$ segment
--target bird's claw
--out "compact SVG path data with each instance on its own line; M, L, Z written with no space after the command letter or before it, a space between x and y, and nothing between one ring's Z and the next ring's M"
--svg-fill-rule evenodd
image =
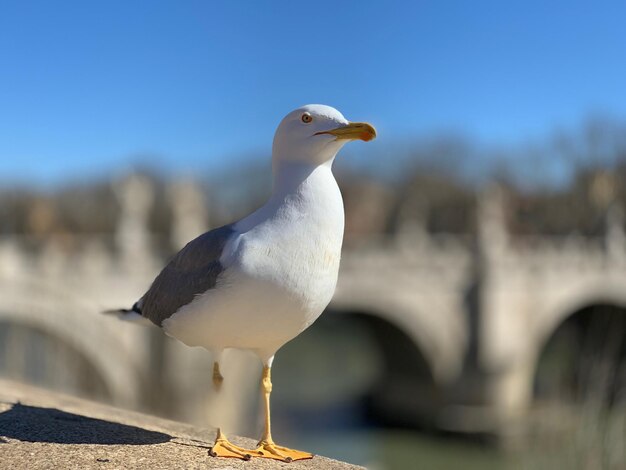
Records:
M237 458L248 461L252 456L250 451L229 442L222 432L218 429L215 441L212 447L208 450L208 454L212 457L220 457Z
M293 461L308 459L312 459L313 454L284 447L276 445L274 442L261 441L258 445L257 449L252 453L253 456L258 457L279 460L289 463Z

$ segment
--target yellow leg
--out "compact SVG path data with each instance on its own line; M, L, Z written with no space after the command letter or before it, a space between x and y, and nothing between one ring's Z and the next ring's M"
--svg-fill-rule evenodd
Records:
M212 376L214 388L217 392L220 390L224 379L220 372L219 363L216 361L213 366L213 376Z
M248 460L252 457L266 458L289 462L297 460L310 459L314 456L311 453L299 451L276 445L273 440L271 434L270 407L270 395L272 390L271 375L271 367L265 366L263 370L262 384L263 392L265 415L265 427L263 436L256 449L252 450L248 450L235 445L229 442L220 429L218 429L214 445L209 451L209 455L216 457L228 457ZM214 363L213 378L214 384L218 389L221 384L223 379L219 370L219 366L217 362Z
M220 429L218 427L216 438L214 444L208 452L211 457L223 457L238 458L244 460L250 460L251 456L250 451L230 443Z
M270 395L272 390L271 375L271 368L268 366L264 366L262 380L265 415L265 427L263 436L256 450L251 452L252 456L279 460L287 462L306 459L310 459L314 456L309 453L295 450L276 445L273 440L271 434L270 407Z
M247 450L229 442L228 440L219 428L218 428L215 441L213 445L209 451L209 455L216 457L226 457L237 458L245 460L250 460L251 456ZM219 363L215 360L213 367L213 373L212 378L215 390L219 391L222 385L224 379L220 372Z

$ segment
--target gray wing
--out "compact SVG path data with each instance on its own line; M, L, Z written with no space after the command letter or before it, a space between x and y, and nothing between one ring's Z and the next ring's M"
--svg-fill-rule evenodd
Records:
M219 260L224 247L228 240L235 232L231 224L210 231L189 242L181 251L176 254L155 279L149 289L136 305L138 312L158 326L183 306L191 302L195 296L203 293L215 286L219 275L224 269Z

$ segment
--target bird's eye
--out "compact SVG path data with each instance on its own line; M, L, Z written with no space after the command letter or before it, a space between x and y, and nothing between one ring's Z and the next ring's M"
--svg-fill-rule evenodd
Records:
M308 124L308 123L312 122L313 119L309 112L305 112L301 117L301 121L304 123Z

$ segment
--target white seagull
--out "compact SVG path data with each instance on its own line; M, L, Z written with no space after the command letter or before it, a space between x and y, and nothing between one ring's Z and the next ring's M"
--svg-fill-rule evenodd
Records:
M336 288L344 228L344 210L341 194L332 172L332 165L337 153L348 141L357 139L368 141L376 137L375 128L368 123L350 122L336 109L323 105L307 105L288 114L277 128L273 143L273 192L267 203L247 217L199 236L178 252L156 278L149 289L131 309L117 311L123 319L147 319L159 326L169 335L190 346L202 346L214 356L213 380L217 389L223 380L219 366L220 355L225 348L247 349L256 353L263 363L262 385L265 414L265 429L257 448L249 450L230 443L219 429L210 455L241 458L262 457L288 461L311 458L312 454L277 446L272 439L270 420L271 366L277 350L312 324L329 304Z

